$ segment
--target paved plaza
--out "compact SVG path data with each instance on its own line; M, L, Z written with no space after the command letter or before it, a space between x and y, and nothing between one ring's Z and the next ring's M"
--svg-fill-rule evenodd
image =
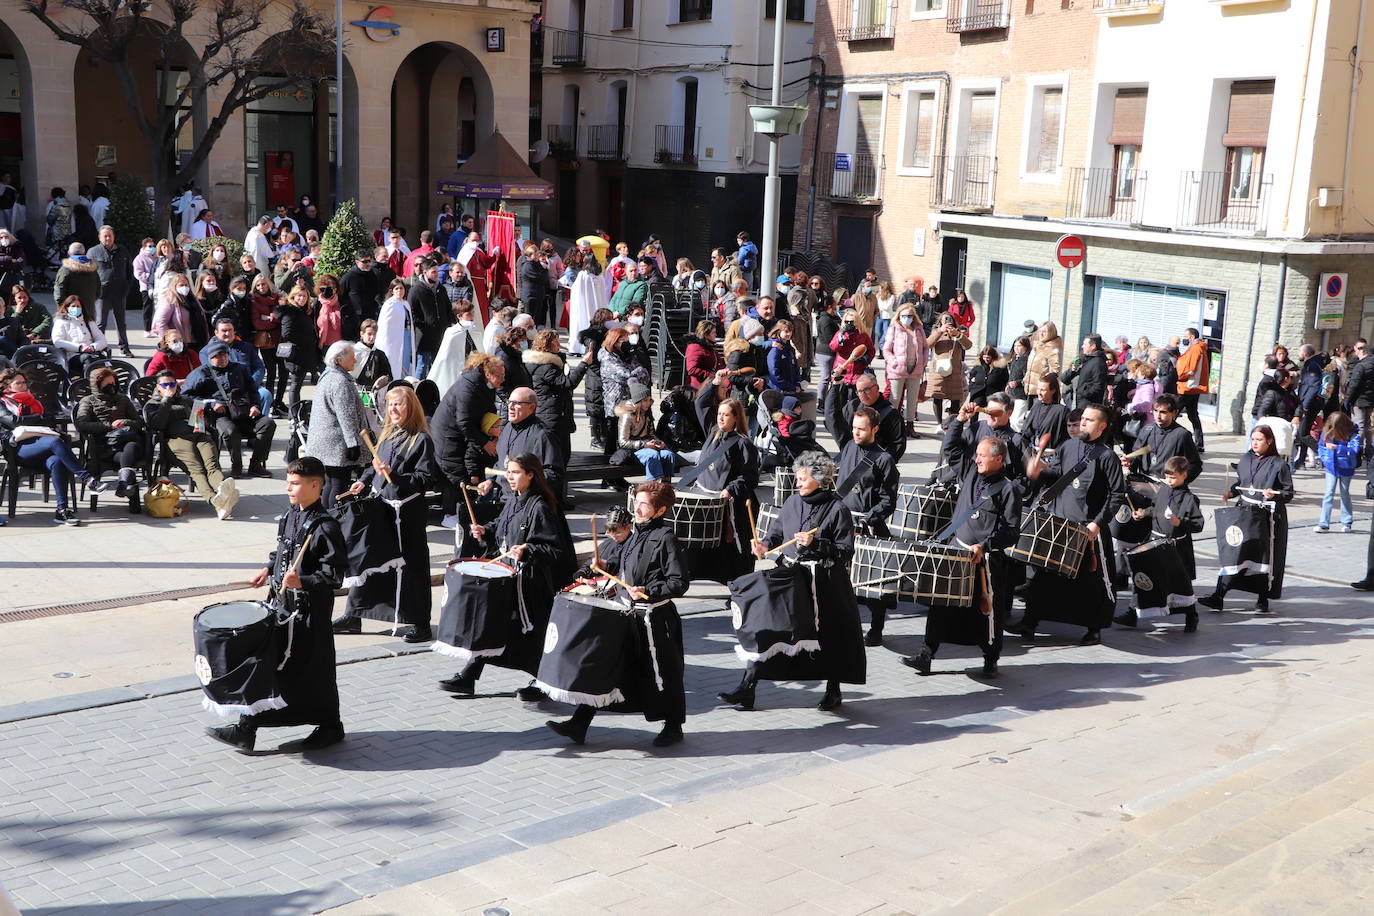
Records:
M1032 646L1010 639L999 681L975 680L976 650L950 646L924 680L898 661L918 647L924 621L907 606L888 626L886 646L869 650L869 677L833 715L817 711L815 686L764 684L755 713L718 708L714 696L739 678L722 587L700 582L683 603L689 713L686 742L662 752L648 747L656 728L635 716L600 715L585 747L572 747L542 725L567 707L521 705L511 695L524 679L490 668L475 698L455 698L434 688L453 663L379 633L338 639L347 742L303 757L271 750L305 729L266 730L251 757L210 741L191 664L190 619L204 604L256 594L246 590L178 597L176 592L242 581L263 561L283 499L281 480L247 482L241 520L220 523L201 505L180 521L134 519L106 506L79 531L52 527L34 495L22 496L19 516L1 532L5 610L137 595L124 606L0 622L0 880L25 914L253 913L442 914L504 910L512 914L601 912L878 913L1369 912L1374 905L1374 717L1367 651L1369 598L1343 584L1363 575L1369 504L1359 501L1355 534L1313 534L1320 478L1300 473L1285 593L1273 615L1257 616L1238 595L1190 636L1177 623L1105 632L1103 646L1077 648L1077 633L1051 626ZM1214 437L1197 491L1210 511L1240 438ZM588 513L611 503L611 495L584 490L570 524L585 539ZM935 443L926 437L902 465L906 480L928 471ZM1201 589L1213 573L1210 522L1199 543ZM430 532L436 570L451 553L451 532Z

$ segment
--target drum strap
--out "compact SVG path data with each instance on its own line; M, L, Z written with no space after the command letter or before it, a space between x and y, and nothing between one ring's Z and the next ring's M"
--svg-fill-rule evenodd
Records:
M870 455L865 455L864 459L853 469L839 485L836 491L842 500L853 487L857 485L874 462L874 457Z
M934 542L942 542L949 538L987 502L988 497L984 496L977 502L972 504L951 521L949 525L934 538Z
M1089 452L1082 457L1069 472L1063 475L1045 490L1041 493L1032 509L1039 508L1048 504L1058 497L1086 468L1094 456L1093 452Z
M404 554L404 537L401 524L400 513L403 505L421 494L415 493L410 496L400 500L387 499L379 496L383 502L391 508L395 517L395 523L398 545L402 545L402 550ZM393 606L393 627L397 629L400 625L400 609L402 602L402 582L403 576L399 568L395 572L396 585ZM380 493L381 480L376 480L373 485L379 488L375 492Z
M802 561L802 565L806 566L810 572L811 588L813 598L814 618L814 624L818 635L820 628L819 615L819 602L816 582L817 576L817 570L819 566L819 561L815 560Z
M645 609L643 619L650 651L650 659L658 691L662 691L664 686L657 657L652 622L652 610L656 605L651 605Z

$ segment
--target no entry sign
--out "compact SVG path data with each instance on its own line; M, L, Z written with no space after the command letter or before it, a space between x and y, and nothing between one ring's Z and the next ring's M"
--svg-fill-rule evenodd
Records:
M1056 257L1059 264L1064 267L1070 269L1077 267L1084 262L1086 250L1085 243L1081 237L1074 235L1066 235L1059 238L1056 247Z

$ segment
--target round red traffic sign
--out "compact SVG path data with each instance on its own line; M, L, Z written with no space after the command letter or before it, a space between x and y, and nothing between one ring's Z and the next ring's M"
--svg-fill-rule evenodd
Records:
M1081 237L1074 235L1065 235L1059 238L1056 247L1056 257L1059 264L1066 268L1072 269L1083 263L1086 251L1086 245Z

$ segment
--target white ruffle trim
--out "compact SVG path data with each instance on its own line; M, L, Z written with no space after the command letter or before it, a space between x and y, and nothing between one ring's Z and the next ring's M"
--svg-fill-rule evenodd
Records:
M1271 569L1270 564L1249 560L1245 560L1239 564L1232 566L1227 566L1221 567L1218 571L1218 575L1261 574L1268 574Z
M506 651L505 647L481 650L473 650L456 646L435 640L431 645L431 650L440 654L457 659L466 663L478 658L498 657Z
M583 705L600 708L624 702L625 698L619 688L614 688L607 694L596 695L564 690L550 685L540 680L536 680L533 686L547 694L550 698L559 702L576 705Z
M1144 620L1167 615L1196 606L1197 600L1195 595L1185 595L1171 594L1166 598L1166 607L1137 608L1137 620Z
M275 696L249 704L220 704L212 701L207 694L202 700L202 707L206 710L211 711L226 719L230 718L236 715L251 715L272 710L286 708L287 704L280 696Z
M821 648L818 640L810 639L791 644L781 642L775 643L762 653L751 652L737 644L734 648L735 653L740 660L747 662L762 662L781 654L792 657L804 652L819 652Z
M398 557L379 566L365 570L355 576L346 577L341 584L343 588L350 589L362 585L367 579L373 575L387 572L405 567L405 557Z

